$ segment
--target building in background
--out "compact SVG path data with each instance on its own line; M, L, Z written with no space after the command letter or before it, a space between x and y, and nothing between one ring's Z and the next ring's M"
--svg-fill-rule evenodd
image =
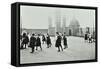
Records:
M55 27L52 27L52 21L54 23L52 20L52 18L49 18L48 21L49 25L48 26L49 34L51 35L55 35L56 32L59 32L63 34L65 33L67 36L78 36L79 34L79 30L81 30L80 33L82 33L82 29L80 29L80 26L78 20L75 18L73 18L70 22L70 24L67 28L66 25L66 16L64 15L62 16L60 11L57 11L56 14L55 23Z
M69 35L72 36L77 36L79 32L80 24L79 26L79 21L75 18L74 18L70 21L69 28Z
M55 22L55 32L62 32L61 23L62 19L61 18L61 11L59 10L60 11L56 11Z
M56 35L55 34L55 27L53 27L52 22L52 18L50 16L48 19L48 33L52 36Z
M95 39L95 31L93 26L93 28L85 26L87 27L83 28L81 27L79 22L77 18L75 17L73 17L70 21L70 22L69 26L66 26L67 23L66 22L67 19L66 18L67 16L61 14L61 11L57 10L59 11L56 11L55 18L54 19L56 20L53 20L53 18L49 16L48 19L48 29L29 29L23 28L22 30L22 21L21 19L20 28L20 32L21 34L24 30L25 31L29 33L45 34L49 33L48 34L51 36L55 36L56 32L59 32L63 34L65 33L67 36L75 36L84 37L85 33L91 33L94 37ZM54 23L55 23L55 26L51 25Z

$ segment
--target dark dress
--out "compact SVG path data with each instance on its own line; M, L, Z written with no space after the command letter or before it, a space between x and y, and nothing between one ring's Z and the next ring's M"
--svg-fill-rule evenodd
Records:
M64 35L63 40L64 45L67 45L67 39Z
M92 44L92 37L93 36L89 35L89 44L91 42Z
M29 40L28 36L24 36L23 39L22 44L28 44Z
M85 34L85 40L89 39L88 38L88 34Z
M37 37L36 42L36 46L41 46L41 41L39 37Z
M49 35L47 38L47 45L51 44L51 40Z
M61 46L61 36L57 36L57 41L56 39L55 47L57 47Z
M42 41L46 41L44 34L42 37Z
M36 43L36 38L35 37L31 37L30 40L30 47L33 47L31 48L35 47Z

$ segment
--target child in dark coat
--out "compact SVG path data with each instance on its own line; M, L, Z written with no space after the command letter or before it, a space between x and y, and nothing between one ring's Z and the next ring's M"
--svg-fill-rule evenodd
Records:
M88 34L86 32L84 37L85 41L85 43L88 39Z
M33 36L36 34L32 34L32 36L30 38L30 47L32 48L32 52L31 53L35 52L34 51L35 46L36 42L36 38Z
M44 45L44 42L46 42L46 39L44 35L42 35L42 41Z
M63 37L63 41L64 49L68 48L67 39L65 35Z
M36 49L37 51L39 46L41 50L42 50L40 37L39 38L40 34L39 33L36 39Z
M22 39L21 48L22 50L24 47L23 48L24 44L26 49L26 45L28 45L29 39L27 35L25 34L27 33L23 33Z
M51 47L51 40L49 34L47 34L47 48Z
M57 35L56 44L55 42L55 47L59 48L58 49L58 52L60 52L60 47L63 52L63 49L61 43L62 37L58 34L60 33L56 33Z

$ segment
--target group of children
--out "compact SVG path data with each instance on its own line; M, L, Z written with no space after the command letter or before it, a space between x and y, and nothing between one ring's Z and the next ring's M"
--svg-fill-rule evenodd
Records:
M19 48L24 49L26 49L26 46L30 47L32 49L31 52L32 53L36 50L38 50L38 46L42 51L42 45L41 47L42 43L45 44L43 43L47 44L47 48L51 47L52 44L50 35L47 33L47 35L39 34L35 34L33 33L30 38L29 38L27 33L23 33L23 35L21 35L21 47ZM61 43L63 39L64 49L68 48L67 41L67 39L64 33L63 37L59 32L56 32L56 36L55 47L59 48L58 49L58 52L60 52L60 48L63 52L63 48ZM42 36L42 42L41 44L41 40L40 36Z
M63 43L64 49L68 48L67 39L65 34L66 33L62 34L58 32L56 32L56 38L55 47L59 48L58 49L58 53L59 52L62 50L63 52L62 41L63 39Z
M85 38L84 36L85 42L87 42L91 43L95 41L95 37L91 34L89 33L85 33Z

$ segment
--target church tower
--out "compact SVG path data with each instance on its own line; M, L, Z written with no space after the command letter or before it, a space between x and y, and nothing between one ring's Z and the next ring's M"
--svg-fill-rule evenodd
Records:
M56 19L55 24L56 26L55 31L57 32L61 32L62 31L61 28L61 13L59 9L58 11L57 9L56 14L55 21Z
M54 36L55 34L55 27L53 27L52 22L53 22L51 17L48 17L48 33L50 36Z
M62 33L66 32L65 28L66 30L66 17L64 15L62 25Z

